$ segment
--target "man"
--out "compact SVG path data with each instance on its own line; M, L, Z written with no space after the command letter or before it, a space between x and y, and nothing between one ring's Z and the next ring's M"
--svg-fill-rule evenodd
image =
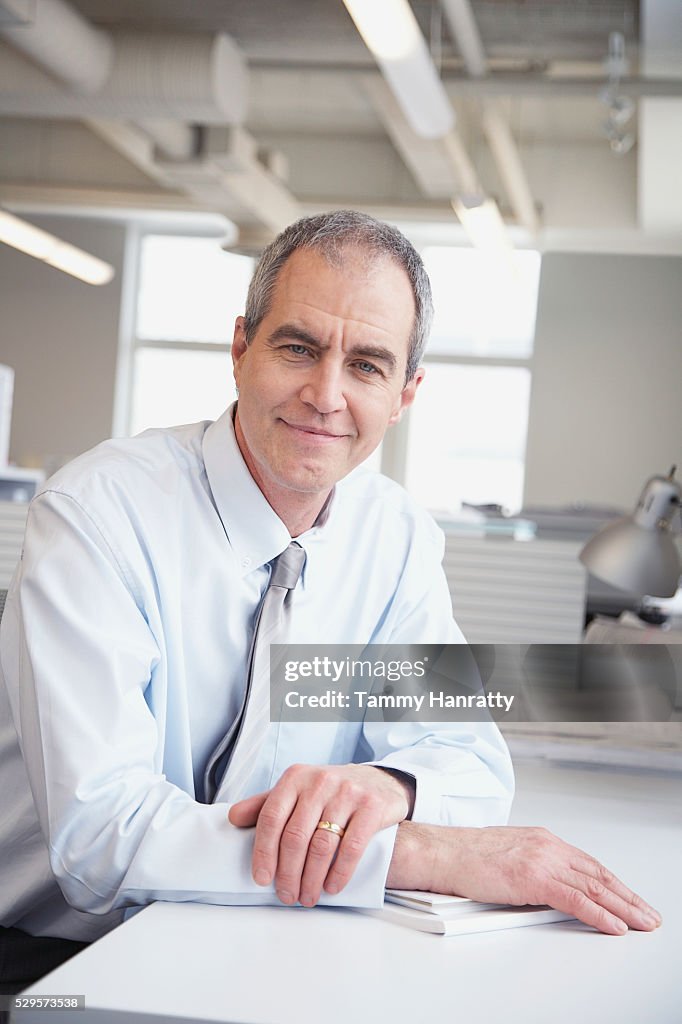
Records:
M493 723L399 723L273 724L257 732L259 633L274 591L286 592L278 613L292 643L461 643L441 567L442 537L432 522L394 483L357 469L414 399L424 372L418 367L431 320L430 288L420 258L399 232L362 215L343 211L303 220L289 228L267 249L251 282L245 316L236 320L232 352L239 402L219 420L104 443L57 473L31 505L22 561L12 586L2 625L2 779L9 811L0 835L0 917L8 944L33 935L88 942L121 921L125 908L160 899L226 903L284 902L378 905L385 886L437 889L501 903L551 903L608 932L655 927L660 918L596 861L541 830L505 827L514 784L508 754ZM282 558L293 552L300 565L288 583L276 583Z

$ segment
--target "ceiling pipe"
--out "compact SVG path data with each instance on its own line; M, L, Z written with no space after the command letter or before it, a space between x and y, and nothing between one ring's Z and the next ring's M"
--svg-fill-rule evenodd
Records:
M495 102L489 102L484 105L483 118L483 128L490 148L503 181L511 203L519 222L532 234L536 234L540 228L540 221L519 151L511 131L508 121Z
M444 11L451 33L454 37L467 72L472 77L484 77L488 72L488 62L474 15L468 0L441 0L441 5Z
M455 63L444 60L441 69L441 80L449 93L472 98L516 96L529 96L543 99L581 97L592 98L604 85L603 61L583 60L568 61L545 61L540 68L536 62L491 57L488 61L488 76L473 78L458 71L463 62L460 58ZM340 73L350 79L367 76L374 68L362 63L349 64L341 61L325 63L314 60L254 59L249 61L250 73L255 77L284 72L303 72L321 76L336 76ZM621 78L621 87L633 97L682 96L682 78L675 78L672 70L666 70L662 77L654 79L631 74Z
M483 190L475 168L459 135L455 132L452 132L442 140L446 155L454 172L458 191L469 194L482 193Z
M72 91L70 87L0 39L0 115L21 117L79 120L95 117L116 118L141 122L147 119L168 119L199 124L242 124L246 117L248 72L244 58L234 43L226 36L193 35L156 37L149 35L139 42L131 35L115 34L115 55L109 77L98 92L86 96Z
M31 20L19 20L19 13L12 24L0 23L0 34L12 45L78 93L89 95L100 90L109 76L113 61L113 43L108 35L92 26L73 9L61 0L37 0L30 8Z
M489 102L484 104L482 126L501 178L518 221L524 227L533 235L539 231L540 223L533 197L517 146L506 118L497 104ZM450 30L456 42L468 73L472 78L484 78L488 72L488 64L485 52L469 0L440 0Z
M135 121L167 158L189 159L197 149L194 129L182 121L241 123L246 116L247 72L244 58L234 42L226 35L136 33L111 35L90 25L81 15L62 0L37 0L30 6L31 19L0 22L0 37L66 86L69 92L61 95L50 80L32 72L11 52L0 59L0 91L6 94L10 109L15 98L24 92L40 116L120 118ZM0 0L0 4L16 7L16 0Z

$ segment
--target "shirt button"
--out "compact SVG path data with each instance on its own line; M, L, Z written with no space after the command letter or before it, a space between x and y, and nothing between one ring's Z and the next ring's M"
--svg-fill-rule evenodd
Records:
M242 569L246 569L250 567L252 561L250 557L246 557L242 559L241 564Z

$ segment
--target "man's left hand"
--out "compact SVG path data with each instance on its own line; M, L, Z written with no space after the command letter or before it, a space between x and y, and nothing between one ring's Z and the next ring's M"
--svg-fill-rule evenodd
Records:
M256 826L252 865L253 878L259 885L268 885L274 878L277 895L282 903L291 904L298 902L311 908L317 903L323 888L332 895L341 891L349 881L372 836L380 830L403 821L411 813L410 785L399 778L374 766L362 765L325 766L294 765L287 769L273 789L238 802L229 809L229 820L236 826L245 827ZM346 831L343 837L317 827L320 821L334 822Z

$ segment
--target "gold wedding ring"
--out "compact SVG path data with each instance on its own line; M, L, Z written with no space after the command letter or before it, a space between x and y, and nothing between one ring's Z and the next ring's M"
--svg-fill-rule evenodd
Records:
M345 829L336 823L321 819L316 828L328 831L342 838L345 833Z

